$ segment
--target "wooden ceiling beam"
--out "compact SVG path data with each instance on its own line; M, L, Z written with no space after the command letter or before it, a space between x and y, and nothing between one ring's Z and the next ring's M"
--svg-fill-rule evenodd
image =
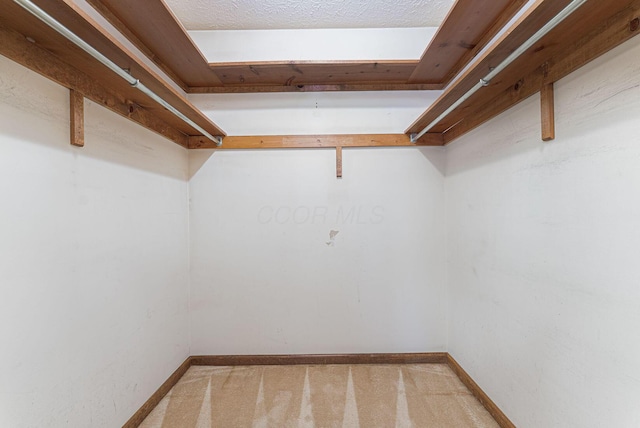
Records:
M135 122L184 147L188 145L187 135L177 129L147 110L136 105L124 95L110 88L105 87L97 83L95 79L64 62L50 52L36 44L28 41L25 36L12 29L8 28L0 21L0 54L73 91L76 96L83 96L92 101L107 108L112 111ZM79 104L75 104L77 108L74 113L79 113Z
M589 31L583 32L582 36L572 42L559 45L552 56L537 56L533 65L533 70L525 74L515 74L506 70L499 91L482 90L461 107L464 111L464 117L444 133L445 145L453 141L531 96L541 91L546 86L558 81L598 57L640 33L640 0L611 0L599 6L596 0L584 5L598 6L589 15L589 19L578 16L579 22L585 22ZM576 23L569 22L570 28L577 30ZM559 29L559 35L567 34L566 30ZM529 58L529 62L535 59Z
M472 59L506 24L526 2L526 0L457 0L429 45L424 52L417 67L408 80L409 83L432 83L437 82L445 84L452 80Z
M273 136L229 136L225 138L221 147L217 147L208 140L200 137L189 137L189 149L216 149L220 150L237 149L289 149L312 148L359 147L405 147L428 146L442 146L444 142L442 134L427 134L419 144L413 144L407 135L403 134L340 134L336 135Z

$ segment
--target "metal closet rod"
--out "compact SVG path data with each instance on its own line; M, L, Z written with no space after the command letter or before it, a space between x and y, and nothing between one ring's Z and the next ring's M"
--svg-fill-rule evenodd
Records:
M574 0L546 24L542 27L530 38L513 52L487 75L483 78L467 92L421 131L419 133L410 135L411 142L415 143L438 123L468 99L480 89L489 85L492 79L495 77L554 28L565 19L586 2L588 0Z
M75 34L32 2L28 0L12 0L17 4L26 10L60 34L79 47L129 83L132 87L136 88L148 96L173 114L208 138L215 142L218 147L222 145L222 137L212 135L169 103L159 96L130 74Z

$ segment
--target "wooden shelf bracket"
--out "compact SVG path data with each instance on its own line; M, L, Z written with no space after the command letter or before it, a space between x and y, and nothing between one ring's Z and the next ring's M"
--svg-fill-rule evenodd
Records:
M84 98L83 94L73 89L69 89L70 99L70 144L79 147L84 147Z
M337 145L336 150L336 177L338 178L342 178L342 147Z
M554 101L554 83L544 84L540 92L541 112L542 140L545 141L550 141L555 139L555 124Z

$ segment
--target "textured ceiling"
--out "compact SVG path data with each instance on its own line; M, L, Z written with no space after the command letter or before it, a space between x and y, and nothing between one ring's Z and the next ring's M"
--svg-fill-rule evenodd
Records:
M265 0L165 0L187 30L296 29L321 28L389 28L412 27L439 27L455 0Z

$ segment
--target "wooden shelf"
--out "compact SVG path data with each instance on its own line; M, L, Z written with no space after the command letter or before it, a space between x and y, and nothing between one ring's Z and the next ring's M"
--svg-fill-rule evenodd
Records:
M409 83L421 83L438 82L444 85L450 82L499 31L517 12L525 4L527 0L457 0L446 18L422 56L419 63L409 79Z
M225 86L241 88L247 86L257 86L262 85L273 86L277 85L281 86L345 84L367 85L376 84L406 84L413 71L418 63L417 61L328 61L324 62L298 61L289 62L223 63L210 65Z
M443 85L461 70L468 62L519 9L526 0L458 0L452 11L419 61L357 61L268 63L250 62L227 64L211 64L209 69L201 53L169 8L160 0L145 2L125 0L87 0L115 26L154 61L176 79L187 91L196 93L251 92L349 90L395 90L442 89Z
M86 0L151 59L165 71L172 75L177 82L186 89L190 86L217 86L222 85L215 72L209 67L205 58L176 17L164 1L100 0Z
M155 61L187 91L202 93L287 91L437 89L464 67L516 12L525 1L458 0L420 61L360 61L208 64L163 1L133 2L122 0L90 0L116 26ZM544 139L553 139L553 104L550 89L553 83L640 32L640 0L589 0L483 88L439 122L417 145L441 145L450 142L528 97L543 90ZM97 102L188 148L214 148L214 144L116 75L10 0L0 0L0 53L73 90L78 104L80 95ZM35 0L40 7L166 100L212 135L224 135L223 131L187 100L185 94L168 83L69 0ZM451 84L432 106L406 130L406 134L417 133L439 116L511 53L569 4L571 0L538 0ZM358 135L231 137L225 139L223 149L270 148L414 146L405 134L395 135ZM76 141L81 142L78 126Z
M640 0L611 0L604 2L597 0L589 0L498 75L487 87L481 89L434 126L430 132L444 133L445 144L450 142L530 96L540 91L547 85L553 83L637 34L638 28L632 24L639 21ZM529 10L488 49L481 57L477 58L469 69L445 90L435 103L406 130L407 134L419 132L437 118L506 58L512 52L534 34L568 4L571 0L541 0Z
M0 19L0 26L4 29L0 49L1 53L44 75L72 88L74 76L59 76L61 67L48 69L40 64L28 63L23 55L9 52L19 43L12 34L19 33L24 40L33 40L33 43L45 57L48 53L70 67L64 72L73 74L73 69L93 79L96 85L107 89L117 97L116 102L128 104L133 110L142 109L152 114L185 136L201 134L109 70L103 65L35 17L10 0L1 0L2 13ZM212 135L226 135L221 129L188 101L185 96L168 84L164 80L69 0L36 0L36 4L61 23L104 55L137 78L146 86ZM32 58L36 51L32 50Z
M221 150L236 149L270 149L293 148L325 148L348 147L415 147L406 134L341 134L339 135L308 135L296 136L292 135L284 136L230 136L225 138L223 146L217 147L209 141L198 137L190 138L189 148L195 149L212 148ZM417 146L442 146L444 142L442 134L428 134Z

